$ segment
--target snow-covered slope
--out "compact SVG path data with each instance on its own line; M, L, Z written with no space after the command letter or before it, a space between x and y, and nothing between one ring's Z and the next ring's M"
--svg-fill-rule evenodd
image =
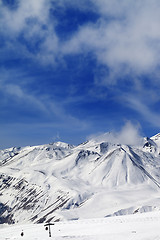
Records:
M77 146L73 146L65 143L60 142L38 146L6 149L0 151L0 223L16 223L31 222L38 223L68 219L102 217L155 210L159 210L160 204L160 133L150 138L145 138L142 145L136 146L123 145L99 139L93 139Z
M49 235L49 230L46 231L44 224L33 224L8 226L3 226L3 228L0 228L0 240L5 240L3 239L12 240L10 239L18 240L22 239L27 240L45 240L49 239L60 240L64 239L81 240L128 240L130 239L135 240L160 240L159 222L160 224L160 213L158 212L146 213L135 215L122 216L107 218L94 219L90 219L71 221L58 222L50 226L50 238ZM23 238L21 235L23 232Z

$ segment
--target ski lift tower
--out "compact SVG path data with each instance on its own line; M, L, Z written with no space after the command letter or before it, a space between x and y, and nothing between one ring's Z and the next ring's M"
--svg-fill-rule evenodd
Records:
M45 230L49 231L49 237L51 237L51 227L49 226L54 225L56 224L53 223L48 223L43 226L45 226Z

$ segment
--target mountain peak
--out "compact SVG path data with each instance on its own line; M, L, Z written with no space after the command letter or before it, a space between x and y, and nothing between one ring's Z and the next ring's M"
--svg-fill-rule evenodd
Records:
M75 146L64 142L58 141L59 142L54 142L53 145L56 145L58 147L70 149L75 147ZM51 142L51 144L52 144L52 143Z
M160 140L160 133L157 134L151 137L151 139L158 140Z

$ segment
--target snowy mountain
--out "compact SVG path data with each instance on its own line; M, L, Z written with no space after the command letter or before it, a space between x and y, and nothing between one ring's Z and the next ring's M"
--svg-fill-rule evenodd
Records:
M136 213L156 210L160 210L160 133L150 138L144 138L138 146L124 145L110 141L106 141L102 138L92 139L77 146L70 145L65 143L59 142L38 146L5 149L0 151L0 223L22 223L31 222L38 223L62 220L67 219L92 218Z

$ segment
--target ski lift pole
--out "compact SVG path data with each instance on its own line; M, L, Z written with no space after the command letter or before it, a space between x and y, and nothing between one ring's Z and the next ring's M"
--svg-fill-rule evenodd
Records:
M51 237L51 227L49 226L54 225L54 223L48 223L43 226L47 227L44 229L49 230L49 237Z

